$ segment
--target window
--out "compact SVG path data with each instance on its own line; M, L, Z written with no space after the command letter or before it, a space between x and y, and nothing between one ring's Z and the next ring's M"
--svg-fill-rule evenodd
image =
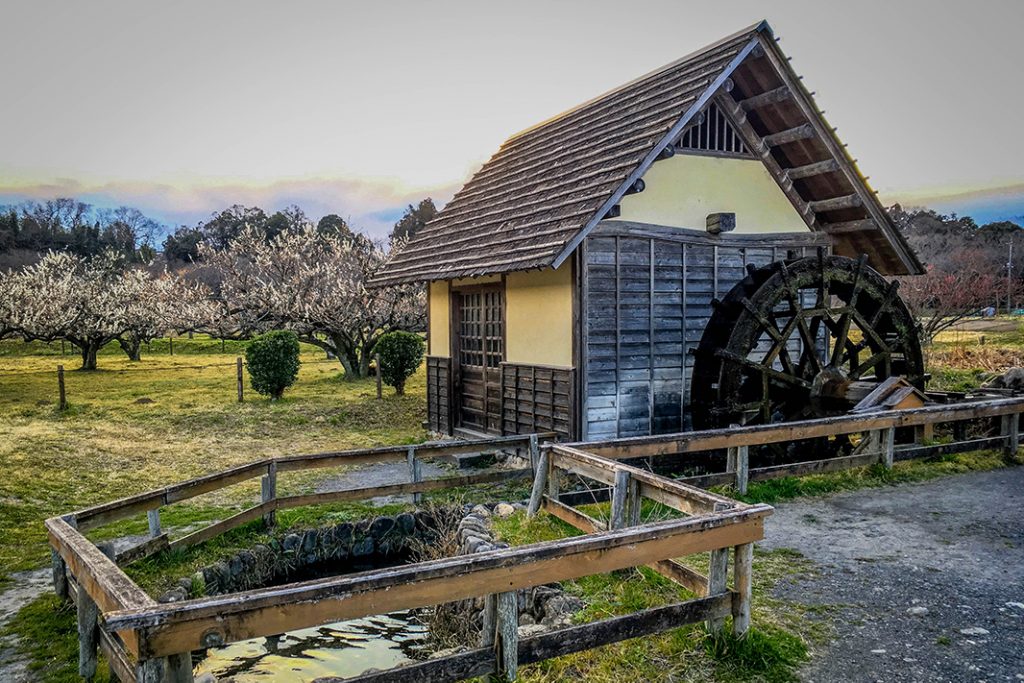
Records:
M732 126L724 114L713 102L705 111L704 120L700 123L689 128L683 133L677 145L680 150L692 150L717 155L749 158L753 157L740 136Z

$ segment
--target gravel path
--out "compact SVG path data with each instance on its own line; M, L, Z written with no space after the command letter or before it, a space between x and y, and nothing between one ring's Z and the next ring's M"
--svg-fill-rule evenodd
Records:
M778 596L800 603L836 606L830 617L837 632L834 642L816 654L801 673L802 680L815 682L1024 681L1024 466L990 472L960 475L918 484L864 490L781 504L767 523L765 548L793 548L820 565L817 575L791 579L778 587Z

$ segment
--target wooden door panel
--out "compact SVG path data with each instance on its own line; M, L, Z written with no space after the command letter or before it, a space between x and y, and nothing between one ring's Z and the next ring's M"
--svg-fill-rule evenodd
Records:
M500 413L501 407L500 384L500 365L504 358L504 293L502 287L495 286L456 292L458 313L456 348L459 386L458 413L459 423L463 426L496 433L500 432Z

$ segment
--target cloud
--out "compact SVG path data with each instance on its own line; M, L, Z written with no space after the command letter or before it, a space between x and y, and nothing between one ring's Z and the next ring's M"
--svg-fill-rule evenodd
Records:
M942 213L954 213L971 217L980 225L992 222L1009 221L1024 226L1024 184L1014 184L1000 187L964 190L927 190L905 195L893 195L888 198L889 202L897 201L907 206L918 206L930 208Z
M43 200L63 196L74 197L99 207L133 206L170 227L206 220L213 213L234 204L256 205L271 213L292 204L298 205L314 220L330 213L339 214L360 230L375 237L384 237L408 205L431 195L439 205L449 200L457 186L407 188L392 179L332 179L328 178L290 179L264 184L223 182L209 182L186 185L146 182L115 182L91 184L68 178L59 178L47 183L0 186L0 205L29 200Z

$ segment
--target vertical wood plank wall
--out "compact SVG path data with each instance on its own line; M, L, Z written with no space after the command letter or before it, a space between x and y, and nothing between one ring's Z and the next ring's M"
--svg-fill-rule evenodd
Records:
M561 439L570 440L576 437L574 424L575 402L575 383L574 370L570 368L510 363L501 364L502 419L501 430L503 435L524 434L552 431L558 434Z
M675 432L690 429L689 387L694 358L688 351L697 346L712 312L712 299L724 297L745 275L746 264L761 266L793 256L812 256L824 237L813 233L799 234L762 235L755 239L735 235L712 239L695 231L678 230L676 235L662 237L603 227L586 241L584 269L584 300L583 437L589 440Z
M427 356L427 417L428 428L432 431L448 434L452 434L452 396L451 373L451 359L447 357Z

